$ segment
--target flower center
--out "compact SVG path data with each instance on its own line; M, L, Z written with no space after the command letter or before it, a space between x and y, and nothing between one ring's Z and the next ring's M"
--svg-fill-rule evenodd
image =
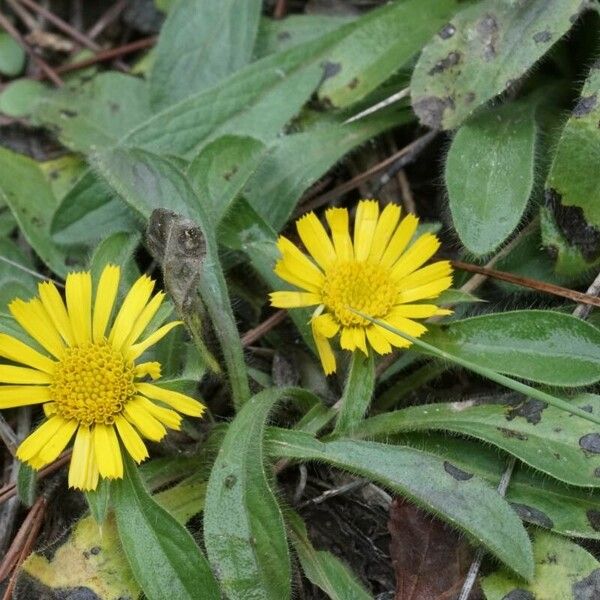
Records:
M322 291L323 302L328 309L342 326L368 326L370 322L350 311L347 307L351 307L355 309L368 314L375 318L385 317L394 305L398 293L397 288L393 283L388 269L380 265L366 262L348 261L336 261L327 270Z
M50 388L51 396L56 403L58 414L67 419L76 419L80 424L89 426L94 423L113 424L115 415L121 412L126 402L135 394L134 379L134 369L132 363L126 363L121 353L113 349L106 341L94 343L87 343L81 346L68 348L56 368Z

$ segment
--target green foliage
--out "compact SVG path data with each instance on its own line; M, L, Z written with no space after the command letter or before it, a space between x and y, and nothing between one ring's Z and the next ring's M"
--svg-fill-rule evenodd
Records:
M14 76L19 74L24 67L26 55L24 50L21 45L14 40L9 34L4 31L0 33L0 73L7 76Z

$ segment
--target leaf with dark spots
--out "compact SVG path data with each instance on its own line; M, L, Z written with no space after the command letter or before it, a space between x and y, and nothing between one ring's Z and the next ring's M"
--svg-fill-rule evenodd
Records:
M573 596L573 600L597 600L600 596L600 567L591 573L588 577L574 583L572 588Z
M450 97L442 98L434 96L430 96L419 99L413 105L423 124L433 129L440 129L442 125L442 119L444 112L449 106L451 109L454 104L453 100Z
M539 423L542 417L542 412L548 407L548 403L533 399L529 399L511 408L507 411L507 420L511 421L517 417L521 417L525 418L527 422L534 425Z
M517 431L507 428L501 427L496 428L502 433L502 435L508 438L512 438L517 439L525 442L528 438L527 436Z
M509 80L517 80L524 76L533 66L572 26L569 17L580 8L580 0L530 0L526 1L494 0L484 0L468 6L451 18L452 29L443 29L426 44L421 53L413 73L410 86L413 108L423 124L433 128L449 130L457 127L479 107L504 91ZM461 54L460 68L445 68L444 60L454 52ZM432 113L431 106L423 101L432 98L442 99L447 97L452 98L453 104L437 105L437 111ZM476 101L467 101L467 92L475 93Z
M596 531L600 532L600 510L593 509L589 509L586 513L589 522L592 528Z
M444 470L458 481L465 481L471 479L473 476L473 474L462 470L451 463L447 461L444 461Z
M456 30L455 26L451 23L448 23L440 30L438 34L440 38L446 40L450 38L455 34Z
M444 71L460 63L461 56L459 52L453 51L448 54L447 56L436 63L429 72L429 75L433 75Z
M573 116L578 118L582 117L586 115L596 107L597 101L597 94L595 93L589 96L583 97L579 99L572 112Z
M584 451L594 454L600 454L600 434L596 433L590 433L580 438L579 444Z
M544 43L548 42L552 39L552 35L550 31L544 30L546 31L541 31L534 34L533 36L533 40L537 43Z
M499 570L482 578L482 586L486 600L597 600L600 596L600 564L594 556L567 538L554 534L542 529L534 530L533 540L535 563L535 576L528 584L518 579L504 569Z
M390 552L396 576L396 591L395 600L423 600L431 598L438 600L454 600L458 595L468 569L472 553L464 538L441 521L406 501L398 498L391 505L388 527L391 535Z
M594 476L600 478L600 467L597 467L594 471Z
M511 505L520 517L525 521L550 529L554 528L554 524L551 518L540 510L534 507L528 506L528 505L511 502Z
M323 70L323 78L322 82L329 78L334 76L342 70L342 65L338 62L334 62L326 61L322 64Z

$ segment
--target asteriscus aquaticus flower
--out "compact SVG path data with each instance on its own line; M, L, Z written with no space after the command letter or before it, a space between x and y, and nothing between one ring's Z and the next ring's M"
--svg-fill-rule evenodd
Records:
M298 234L307 252L308 256L282 235L277 243L282 258L276 263L275 271L278 276L302 291L277 291L270 294L272 305L279 308L316 307L311 320L312 333L325 373L330 374L336 370L336 360L329 341L339 333L341 348L352 351L358 349L367 355L369 346L380 355L390 352L393 346L403 348L410 346L409 341L358 315L349 309L358 310L414 337L420 337L426 330L426 326L415 320L450 314L447 310L425 301L433 299L452 284L452 269L449 261L439 261L423 266L438 250L440 243L435 235L426 232L413 240L419 220L410 213L401 219L401 208L389 203L381 213L375 200L363 200L358 203L352 239L349 230L349 212L344 208L331 208L324 213L331 232L331 237L313 212L309 213L298 220L296 224Z
M52 281L39 284L39 296L27 301L16 299L10 303L9 310L22 329L39 345L38 349L8 334L0 333L0 356L12 364L0 364L0 409L42 404L46 419L42 424L19 445L16 456L35 469L40 469L57 458L75 435L68 479L70 486L85 490L95 490L100 477L114 479L123 478L122 446L138 464L149 455L142 437L156 442L165 436L167 429L180 429L182 414L198 417L204 412L204 404L183 394L160 387L144 380L149 377L154 380L160 378L161 366L159 362L136 362L147 350L181 322L175 321L145 333L165 297L161 291L153 296L154 282L147 276L140 277L132 286L119 308L115 310L120 278L120 267L107 265L96 283L95 296L90 272L69 273L65 286L65 303Z

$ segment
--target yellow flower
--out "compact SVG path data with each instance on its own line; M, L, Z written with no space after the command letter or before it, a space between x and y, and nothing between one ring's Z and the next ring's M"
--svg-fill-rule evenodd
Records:
M69 486L85 490L95 490L100 476L111 479L123 478L122 445L138 464L149 455L141 437L156 441L164 437L167 428L179 430L183 414L200 417L205 407L193 398L143 381L148 375L152 380L160 377L161 365L157 362L136 362L139 357L180 322L171 322L142 337L165 297L161 292L151 297L155 283L147 276L140 277L130 289L109 328L120 281L120 268L109 264L104 268L96 287L95 300L92 304L92 278L89 272L69 273L65 288L66 307L54 283L46 282L39 284L39 297L26 301L15 298L8 307L16 321L46 352L41 352L9 335L0 333L0 356L16 364L0 364L0 388L0 408L4 409L42 403L46 419L18 448L17 457L37 470L56 459L75 434L75 438L69 472Z
M414 320L452 313L433 304L419 301L435 298L452 284L452 269L449 261L439 261L423 267L441 246L438 238L430 233L423 234L411 243L419 220L410 214L400 220L401 207L391 204L386 206L380 216L378 202L365 199L358 204L352 241L349 231L349 217L347 209L333 208L324 213L331 232L331 238L313 212L298 219L296 225L299 236L309 254L310 259L288 239L281 235L277 243L281 256L274 269L277 275L303 291L278 291L271 293L271 302L274 307L285 308L317 306L311 320L312 333L325 373L330 375L337 367L329 340L340 332L340 347L352 351L358 348L367 355L369 344L379 355L390 352L392 346L407 347L411 344L404 338L366 320L348 309L358 310L382 321L414 337L420 337L427 328Z

